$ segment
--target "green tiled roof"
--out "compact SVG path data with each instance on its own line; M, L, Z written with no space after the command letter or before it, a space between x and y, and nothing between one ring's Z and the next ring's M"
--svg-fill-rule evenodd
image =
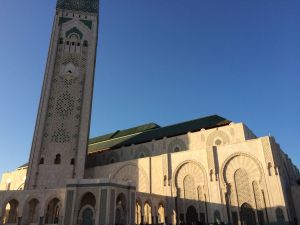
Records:
M121 131L117 131L113 133L90 139L88 152L92 153L109 149L119 148L119 147L148 142L154 140L161 139L165 137L171 137L176 136L190 132L198 131L204 128L205 129L213 128L221 126L228 125L231 121L217 115L213 115L211 116L205 117L181 123L164 127L161 127L153 123Z
M99 0L58 0L57 3L56 8L59 9L73 10L78 11L94 13L98 13L99 9Z
M130 139L137 135L138 135L149 130L154 129L160 128L161 127L154 123L150 123L140 126L139 126L124 130L118 130L112 133L107 134L105 135L90 139L89 142L89 152L91 152L98 151L99 147L100 142L101 144L101 149L108 149L112 147L113 146L117 146L125 141Z

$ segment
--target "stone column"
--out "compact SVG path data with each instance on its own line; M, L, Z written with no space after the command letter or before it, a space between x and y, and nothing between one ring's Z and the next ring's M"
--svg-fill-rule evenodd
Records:
M107 223L106 224L107 218L107 208L108 190L106 189L102 189L101 192L100 198L100 202L99 219L99 225L106 225Z
M109 225L111 224L115 224L115 220L116 206L116 200L115 202L116 194L116 190L112 188L110 188L110 193L109 191L110 195L108 197L109 207L109 211L107 212L108 220L107 220Z
M101 189L99 188L98 196L97 199L95 209L95 219L94 224L98 225L99 223L100 225L100 203L101 197L100 192L101 194Z
M130 217L128 223L129 224L133 224L131 225L135 224L135 207L136 199L136 195L135 191L131 191L130 194L130 203L129 207L130 211L130 215L129 213Z

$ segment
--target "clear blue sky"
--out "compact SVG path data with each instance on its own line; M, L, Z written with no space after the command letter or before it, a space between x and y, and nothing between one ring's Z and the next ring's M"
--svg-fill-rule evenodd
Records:
M296 164L300 167L300 16L300 1L295 0L144 0L103 0L101 4L100 28L91 132L92 137L118 129L122 129L150 122L167 125L212 114L218 114L236 122L245 122L258 136L273 135ZM0 173L15 168L28 160L41 89L55 7L55 0L29 0L23 1L1 0L0 15L0 126Z

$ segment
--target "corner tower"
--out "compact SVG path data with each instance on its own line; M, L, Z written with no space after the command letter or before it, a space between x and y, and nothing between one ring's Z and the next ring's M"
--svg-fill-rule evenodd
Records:
M45 74L39 107L33 140L30 156L25 189L55 188L64 187L68 179L83 179L87 150L92 100L98 32L98 22L99 0L57 0L56 13L53 26Z

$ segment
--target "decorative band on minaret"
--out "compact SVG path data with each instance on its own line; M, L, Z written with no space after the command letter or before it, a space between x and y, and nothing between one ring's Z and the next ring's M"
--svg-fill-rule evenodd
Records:
M98 13L99 9L99 0L58 0L56 7L58 9L62 9L78 11L94 13Z

